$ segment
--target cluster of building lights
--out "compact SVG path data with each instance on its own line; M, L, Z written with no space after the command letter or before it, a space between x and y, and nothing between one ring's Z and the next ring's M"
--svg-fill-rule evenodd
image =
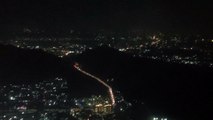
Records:
M166 118L162 118L154 117L153 120L169 120Z
M87 37L80 34L73 36L57 38L52 37L38 38L29 37L25 38L20 38L18 37L10 41L9 43L18 47L32 49L41 49L45 51L56 55L60 57L69 56L67 55L74 54L72 55L80 54L87 49L92 49L97 46L102 45L107 45L116 49L122 52L132 53L133 56L144 57L154 59L158 59L163 60L167 62L175 62L183 64L189 64L202 65L207 63L209 67L212 67L213 62L209 54L213 54L211 51L206 48L211 48L212 44L212 39L208 38L200 37L194 37L192 41L189 36L183 36L175 34L168 34L158 33L152 34L144 33L142 34L132 34L126 35L118 34L116 37L116 34L107 35L101 34L97 34L92 37ZM167 51L171 51L171 49L182 50L187 51L190 55L186 56L179 54L173 53L173 55L167 55L167 52L162 51L166 49ZM193 52L198 49L201 53L200 54L206 55L203 60L203 56L199 56ZM156 55L152 55L156 50L161 52ZM178 59L174 58L174 56L178 56ZM196 58L192 57L196 55L198 56ZM168 57L162 57L166 55ZM152 50L155 49L155 51ZM186 58L189 57L189 59Z
M41 119L47 119L56 120L55 116L59 114L63 113L65 114L64 118L71 116L77 119L82 119L85 114L88 118L96 116L100 118L106 116L112 116L114 112L114 107L111 102L110 96L100 96L102 95L96 96L94 95L90 97L77 98L69 97L70 95L68 88L67 81L61 78L56 78L52 80L45 80L45 81L30 85L15 85L11 84L6 86L0 86L0 109L1 107L0 115L0 119L11 119L9 120L18 119L20 120L25 119L30 119L34 120ZM117 103L124 113L126 106L121 102L125 102L122 97L116 96Z

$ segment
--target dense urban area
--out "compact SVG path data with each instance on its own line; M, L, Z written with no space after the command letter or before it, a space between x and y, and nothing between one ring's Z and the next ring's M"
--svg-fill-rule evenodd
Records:
M211 120L213 111L213 81L213 9L211 1L181 0L2 0L0 3L0 120Z
M170 33L160 33L162 32L150 33L141 31L133 32L107 32L103 31L95 32L82 32L71 30L66 33L51 33L49 34L44 31L26 28L18 34L15 34L11 37L2 40L0 43L6 45L12 45L20 49L35 50L41 50L61 58L78 55L100 46L106 46L114 49L122 53L128 54L132 57L142 58L171 63L183 64L199 66L205 66L211 68L213 67L213 49L212 51L213 40L211 37L203 35L178 34ZM33 119L38 120L103 120L130 120L131 109L134 103L131 103L125 100L121 92L112 88L104 82L109 82L111 80L103 81L78 67L74 66L77 70L90 77L97 80L104 85L109 88L109 95L101 95L95 94L88 97L73 97L66 80L62 78L58 77L54 79L44 80L35 84L24 84L18 85L14 84L4 85L0 85L0 120L29 120ZM167 116L152 116L149 120L168 120Z
M11 84L7 86L1 86L0 93L0 99L1 97L0 104L1 109L0 112L0 120L60 120L64 120L73 119L84 120L88 119L95 120L100 120L104 119L108 120L115 119L120 117L117 113L125 114L126 110L131 107L131 103L126 102L122 96L117 91L116 98L115 97L117 106L113 106L108 96L98 95L90 95L92 97L74 98L69 95L73 92L70 92L68 86L67 81L60 78L56 78L52 80L45 80L36 84L32 85L25 85L27 84L17 85ZM126 115L121 115L124 116Z
M45 51L56 55L62 57L69 55L73 55L80 54L84 51L88 49L92 49L95 47L105 45L116 49L122 52L130 53L135 57L141 57L160 60L168 62L173 62L182 64L186 64L203 65L213 67L212 52L213 38L206 35L196 34L197 35L189 34L161 33L161 32L152 33L135 31L137 32L105 32L104 30L97 32L81 32L73 30L63 33L52 33L48 35L45 31L39 30L32 30L26 27L23 31L13 37L7 38L10 40L2 43L13 45L17 47L28 49L41 49Z

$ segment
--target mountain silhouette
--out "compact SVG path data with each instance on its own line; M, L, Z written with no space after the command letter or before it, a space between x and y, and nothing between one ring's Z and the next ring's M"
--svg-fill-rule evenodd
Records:
M30 83L37 82L42 80L56 77L61 76L63 76L63 73L66 69L65 62L61 59L53 55L47 53L41 50L30 50L17 48L13 46L9 45L0 45L0 82L3 83Z
M203 67L192 65L187 65L172 63L168 63L161 61L136 57L132 57L132 55L121 52L115 49L104 46L95 48L91 50L87 50L83 53L79 55L71 55L67 57L61 58L45 52L41 50L20 49L10 45L0 45L0 83L15 83L19 84L26 83L34 83L40 81L57 77L67 78L73 97L82 97L89 96L93 94L100 94L104 93L107 94L107 89L99 84L97 81L84 75L73 68L73 63L78 62L82 69L107 81L107 79L112 82L108 82L113 88L115 90L121 91L121 94L129 101L136 104L133 109L133 116L137 119L141 119L141 115L148 116L155 113L173 118L187 119L192 119L209 118L211 115L211 108L213 107L212 88L213 72L212 68Z

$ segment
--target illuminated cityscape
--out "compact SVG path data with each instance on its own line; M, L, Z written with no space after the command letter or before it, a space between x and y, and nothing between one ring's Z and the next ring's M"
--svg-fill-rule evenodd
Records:
M60 78L56 78L53 80L51 80L40 82L34 85L15 85L11 84L8 86L1 86L1 91L0 89L1 94L0 98L1 98L0 104L1 108L0 115L1 115L0 119L4 120L7 119L13 120L14 119L24 120L27 119L46 119L57 120L60 115L64 117L59 119L67 119L71 117L78 119L83 119L95 117L99 118L106 117L115 117L114 112L118 112L114 108L109 97L98 95L99 96L94 95L90 97L86 98L71 98L70 96L71 92L69 92L67 81ZM116 98L119 104L124 103L123 98L118 95ZM130 107L129 103L125 103L125 105L118 106L124 110L122 107Z
M123 119L124 115L128 120L132 109L132 104L123 99L119 94L115 93L116 91L110 86L114 84L114 79L103 80L83 70L78 63L74 63L73 67L83 75L90 77L104 86L108 89L108 95L93 95L90 97L75 98L70 96L71 93L67 82L61 78L57 78L53 80L45 81L32 85L22 84L24 85L18 85L12 84L1 86L1 103L0 101L1 109L0 114L2 120L9 119L17 119L21 120L28 119L49 119L53 120L58 118L65 119L71 119L84 120L89 119L94 120ZM207 38L200 36L196 37L191 35L192 39L188 36L183 37L175 34L172 35L160 33L154 34L134 34L127 36L116 36L112 34L107 36L103 35L94 36L91 38L86 38L84 34L77 37L71 37L73 36L62 38L45 38L21 37L11 38L6 42L1 40L1 44L7 45L11 45L19 49L28 50L40 50L54 55L62 59L80 55L88 51L92 51L98 47L106 47L114 49L118 52L128 54L133 58L137 58L160 61L168 63L171 63L196 66L205 66L211 68L213 67L212 48L207 46L213 46L212 38ZM168 115L162 116L157 114L157 117L148 118L151 120L169 120ZM133 99L133 104L140 104L135 101Z
M211 47L213 43L212 40L213 38L207 37L200 35L189 35L187 36L175 34L165 34L161 33L153 34L148 34L144 33L124 35L117 36L113 34L108 35L100 34L94 35L87 38L83 33L77 36L73 33L69 35L70 37L61 38L47 37L38 37L39 35L36 38L32 37L21 37L13 38L8 42L3 44L10 44L20 48L29 49L41 49L48 52L56 55L60 57L71 55L75 55L80 54L86 50L92 49L97 46L107 45L108 46L116 49L122 52L129 53L136 57L141 57L151 59L161 60L163 61L184 64L205 65L211 67L213 66L212 53L213 55Z
M182 0L80 0L7 0L0 2L0 120L211 120L212 116L213 100L213 91L212 87L213 73L213 25L212 4L208 1Z

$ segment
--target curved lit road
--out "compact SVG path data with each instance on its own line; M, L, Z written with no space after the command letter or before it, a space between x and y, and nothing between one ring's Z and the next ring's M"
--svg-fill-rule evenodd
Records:
M78 64L74 64L74 68L81 72L82 73L96 80L103 85L108 88L111 100L113 107L115 104L115 100L112 88L106 83L104 81L97 77L81 69Z

